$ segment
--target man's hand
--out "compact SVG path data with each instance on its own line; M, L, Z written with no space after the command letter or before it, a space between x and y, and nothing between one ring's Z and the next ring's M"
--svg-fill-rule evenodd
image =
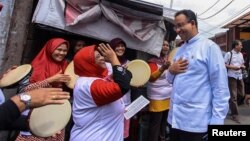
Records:
M246 69L246 66L245 65L241 65L240 68L241 69Z
M236 71L241 69L241 67L233 66L232 65L230 69L235 70L236 70Z
M31 96L31 102L30 107L34 108L44 106L50 104L63 104L65 100L69 99L70 97L69 93L64 91L60 88L42 88L26 92Z
M188 67L188 60L185 60L181 58L179 59L172 64L169 68L169 72L173 74L177 74L186 72L186 71Z
M26 92L27 94L31 96L31 99L30 108L35 108L51 104L63 104L65 101L66 100L70 98L70 96L68 92L64 92L61 88L41 88L39 89L38 89ZM24 111L26 106L25 105L20 99L20 96L18 95L14 96L11 99L17 106L20 112Z

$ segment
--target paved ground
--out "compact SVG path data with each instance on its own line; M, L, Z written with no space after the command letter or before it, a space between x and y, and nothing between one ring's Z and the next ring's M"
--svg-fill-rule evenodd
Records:
M250 107L249 107L245 105L240 105L239 108L239 116L240 114L239 118L241 123L239 124L233 121L230 116L226 116L228 117L225 119L225 124L228 125L250 125Z

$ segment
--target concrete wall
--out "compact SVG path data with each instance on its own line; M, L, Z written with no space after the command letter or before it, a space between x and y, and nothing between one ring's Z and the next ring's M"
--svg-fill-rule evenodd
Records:
M26 45L28 30L30 24L32 13L33 4L33 0L17 0L14 5L14 9L9 22L9 29L7 33L7 41L5 45L4 56L2 59L1 68L1 69L5 70L9 68L14 65L19 65L21 62L22 57L24 49Z
M3 8L1 12L0 13L0 20L1 18L0 23L0 72L1 72L3 68L2 67L2 63L4 60L4 55L7 43L7 40L9 32L10 24L15 0L0 0L0 2L3 6Z

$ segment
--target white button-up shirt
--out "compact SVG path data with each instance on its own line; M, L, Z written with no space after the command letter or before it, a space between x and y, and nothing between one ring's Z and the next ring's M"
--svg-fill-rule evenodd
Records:
M172 125L173 128L178 129L185 131L201 133L202 132L206 132L209 124L224 124L224 120L228 112L228 101L230 96L228 86L227 73L222 55L220 50L218 46L213 42L207 39L203 38L198 34L194 37L187 43L183 44L178 50L173 60L177 60L181 57L186 59L189 61L187 72L178 74L174 77L170 72L166 77L170 82L173 81L173 89L171 97L171 105L168 118L168 122Z
M225 64L229 65L229 62L230 64L230 65L234 66L239 67L244 64L244 61L243 56L241 52L237 52L233 50L231 51L232 53L232 58L231 58L231 53L229 52L226 53L224 58ZM241 70L236 70L228 69L228 76L231 77L235 78L236 79L240 79L241 81L242 77L242 70L240 69ZM230 57L231 59L231 63L230 61Z

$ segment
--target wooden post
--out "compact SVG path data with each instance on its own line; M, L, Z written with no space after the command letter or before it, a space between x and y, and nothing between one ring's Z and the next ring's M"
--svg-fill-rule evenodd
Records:
M10 23L10 28L9 30L7 42L4 54L4 58L2 64L2 70L6 70L12 66L15 65L20 65L22 58L23 52L26 45L28 33L29 26L31 22L33 4L33 0L16 0L14 5L14 9L12 15ZM5 89L4 92L7 99L13 95L16 94L17 90L15 89Z
M29 26L31 22L33 4L33 0L16 0L14 5L14 9L12 15L10 23L10 29L8 35L7 43L2 64L2 70L6 70L12 66L15 65L19 65L21 62L24 49L27 39Z
M1 67L1 70L6 70L12 66L15 65L19 65L21 62L24 49L27 39L29 26L31 22L33 4L33 0L15 0L13 13L12 13L10 21L5 21L10 23L10 25L9 30L5 29L8 31L7 36L7 42L6 44ZM14 138L13 134L6 132L0 132L0 139L1 141L5 141L10 140L13 136ZM6 99L16 94L17 90L16 88L12 89L5 89L4 92Z

